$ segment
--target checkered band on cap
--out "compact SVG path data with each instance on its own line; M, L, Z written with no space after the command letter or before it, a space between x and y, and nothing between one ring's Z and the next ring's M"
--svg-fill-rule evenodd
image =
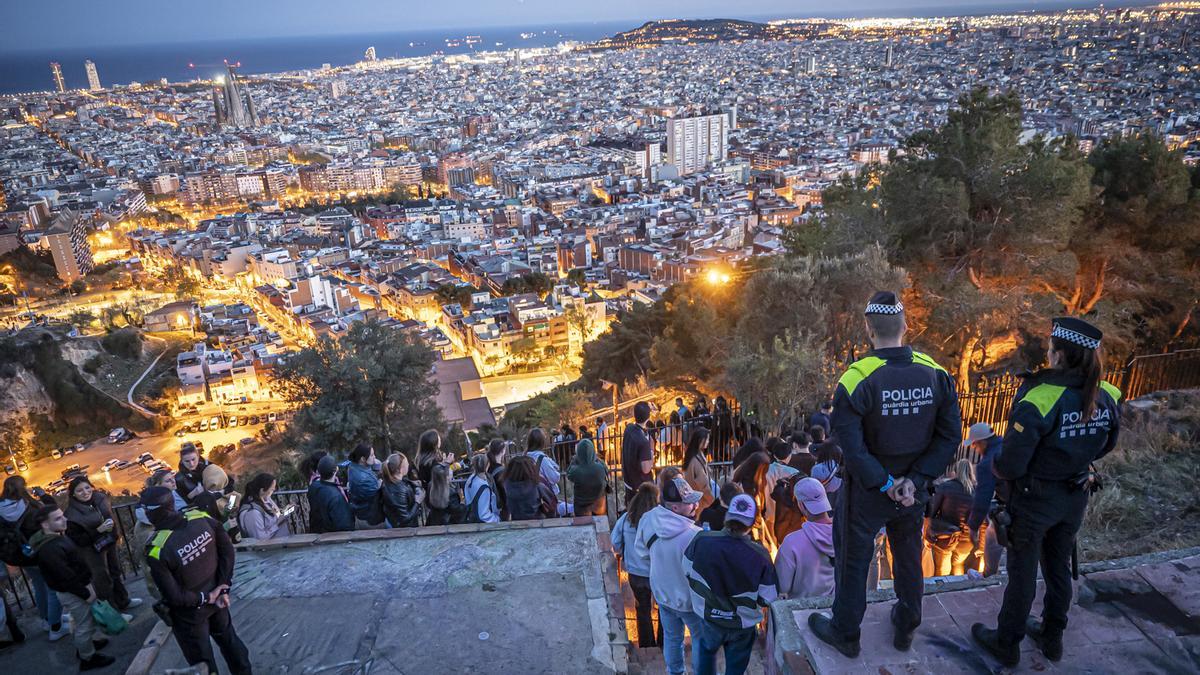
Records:
M1060 325L1055 325L1052 332L1052 337L1060 338L1089 349L1095 349L1099 348L1101 341L1078 332L1064 327Z
M903 305L900 301L893 305L887 304L874 303L868 304L864 313L868 315L873 314L893 315L902 313L904 309Z

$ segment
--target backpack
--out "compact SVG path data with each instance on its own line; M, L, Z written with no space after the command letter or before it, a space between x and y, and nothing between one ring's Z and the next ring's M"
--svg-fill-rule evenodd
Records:
M483 486L479 488L469 504L463 522L466 523L480 523L484 522L478 517L478 505L482 494L486 491L491 491L491 486L485 482Z
M784 507L798 511L799 507L795 499L794 489L796 484L802 479L807 477L800 471L777 481L772 491L770 496L777 506L777 512L779 507Z
M547 489L538 491L541 496L541 512L547 517L553 518L558 516L558 500L554 490L554 486L550 482L541 472L541 465L546 456L543 454L538 459L536 465L539 484Z
M9 565L16 567L28 567L36 564L34 560L26 553L28 541L20 529L20 520L12 523L0 517L0 560Z

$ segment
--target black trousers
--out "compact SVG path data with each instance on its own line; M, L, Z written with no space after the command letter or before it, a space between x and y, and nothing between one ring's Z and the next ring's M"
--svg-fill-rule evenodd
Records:
M1025 635L1025 624L1036 595L1037 568L1040 564L1045 585L1043 624L1047 632L1060 634L1067 627L1067 617L1073 593L1070 562L1076 536L1081 526L1088 499L1087 491L1075 489L1063 483L1036 483L1033 491L1015 495L1009 507L1012 523L1009 530L1008 581L998 619L999 637L1003 643L1019 643Z
M835 594L832 610L834 628L846 639L858 639L866 605L866 587L869 569L874 560L875 538L881 528L886 528L892 559L894 588L898 601L892 617L900 630L911 631L920 625L923 588L922 556L924 503L919 502L905 509L881 492L860 485L850 477L843 484L835 513L834 532L835 562Z
M628 574L629 583L635 598L636 624L638 636L638 646L642 648L661 646L662 642L661 635L656 630L653 623L653 596L648 577L632 574Z
M234 675L250 675L251 667L248 649L235 632L228 609L209 605L192 609L172 609L173 633L184 657L190 666L206 662L210 673L215 675L218 671L212 647L212 641L216 642L227 664Z

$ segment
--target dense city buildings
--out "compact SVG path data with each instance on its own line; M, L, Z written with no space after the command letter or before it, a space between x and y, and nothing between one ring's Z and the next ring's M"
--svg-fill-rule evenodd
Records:
M1178 7L916 19L656 22L596 44L381 60L370 47L359 63L248 77L230 63L206 80L67 92L55 67L57 92L0 98L0 177L7 203L0 219L5 239L52 251L64 281L85 275L91 262L77 229L116 229L140 264L151 270L173 269L207 287L234 293L262 324L262 335L230 350L232 363L257 363L321 336L339 337L356 321L375 318L420 335L446 359L469 358L480 378L520 372L565 372L578 365L582 344L602 331L621 308L659 298L671 284L783 251L783 228L812 219L821 209L822 191L837 180L893 158L909 134L940 125L958 97L976 87L1016 91L1024 108L1024 137L1071 138L1085 152L1106 136L1156 132L1193 163L1200 159L1200 47L1191 36L1200 28L1197 12ZM216 395L253 388L241 379ZM214 400L210 371L203 396Z

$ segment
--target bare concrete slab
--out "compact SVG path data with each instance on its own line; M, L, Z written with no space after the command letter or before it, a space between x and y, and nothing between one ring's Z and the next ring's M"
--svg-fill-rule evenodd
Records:
M1015 672L1110 673L1200 672L1200 626L1196 614L1200 599L1200 559L1190 552L1175 559L1159 554L1143 563L1131 559L1124 568L1115 564L1097 565L1077 582L1078 605L1072 607L1069 626L1064 637L1064 659L1058 663L1047 661L1030 639L1022 643L1022 661ZM872 673L983 673L1003 671L999 663L971 641L970 626L977 621L994 626L1005 586L989 579L976 587L927 592L923 602L923 620L910 651L901 653L891 647L890 598L880 598L868 605L862 628L862 653L855 659L846 658L814 637L806 626L809 614L829 611L813 601L781 600L772 607L776 647L772 659L777 672L831 674ZM1033 614L1040 612L1043 587L1040 581Z
M612 611L602 590L603 558L594 524L576 525L566 521L562 527L498 528L474 527L466 531L391 538L372 536L300 546L240 551L235 573L233 608L235 626L249 648L255 673L437 673L445 672L602 673L624 672L624 636L612 634L609 623L621 613ZM185 666L176 644L171 639L159 652L149 672Z

